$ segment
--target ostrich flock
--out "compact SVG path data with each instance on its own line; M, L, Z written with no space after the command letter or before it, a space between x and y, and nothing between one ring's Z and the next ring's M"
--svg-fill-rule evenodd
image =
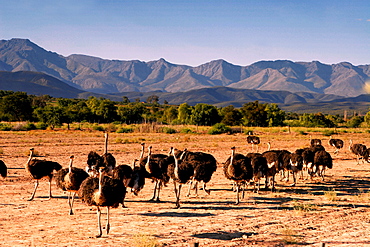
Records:
M101 208L105 207L107 211L106 234L110 231L109 214L109 208L125 207L124 200L128 189L136 196L144 186L146 179L151 179L154 184L153 195L150 201L160 201L160 194L161 188L167 185L172 179L175 193L175 207L180 209L180 193L183 185L188 185L187 195L188 197L193 189L198 196L198 183L202 183L202 190L209 195L210 191L206 186L217 168L218 162L210 153L188 151L187 149L181 150L171 147L167 154L152 153L152 146L147 147L146 153L145 143L141 143L141 149L140 158L133 160L133 165L116 165L116 160L112 154L108 152L108 133L105 133L105 141L104 152L101 156L93 150L87 155L86 170L73 166L74 155L70 157L69 167L64 168L56 162L34 158L34 149L30 148L30 154L25 166L26 171L35 181L35 187L29 201L33 201L40 179L47 177L49 185L49 198L52 198L51 187L51 182L54 177L57 187L68 193L69 214L73 215L73 205L76 194L87 205L96 207L98 219L98 237L102 237L101 216ZM252 152L245 154L237 153L235 147L231 147L231 154L222 165L224 176L232 182L232 188L236 195L236 204L240 203L240 191L243 198L246 187L252 185L252 190L258 194L260 190L261 179L264 179L264 189L275 191L275 177L279 175L281 181L289 182L291 174L293 181L289 186L295 186L298 179L312 179L316 176L324 182L325 170L333 168L333 160L322 144L320 139L310 139L310 146L290 152L286 150L271 150L269 141L267 151L259 153L258 148L260 141L258 136L248 135L247 143L252 145ZM351 139L348 147L357 158L357 164L361 161L370 163L370 150L364 144L353 144ZM335 148L334 154L335 156L344 145L343 140L330 138L328 145ZM4 179L7 175L7 168L4 162L0 160L0 174ZM258 147L254 151L254 146Z

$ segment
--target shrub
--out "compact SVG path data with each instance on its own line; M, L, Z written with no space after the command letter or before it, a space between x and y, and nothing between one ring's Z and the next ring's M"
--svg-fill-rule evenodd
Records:
M222 123L218 123L214 125L208 130L208 134L214 135L215 134L229 133L231 132L231 128Z
M11 125L7 123L0 123L0 131L10 131L12 129L12 125Z
M180 130L180 133L186 134L195 133L189 128L184 128Z
M123 127L118 129L117 128L116 133L132 133L133 131L133 129L131 128L123 128Z
M48 126L49 125L43 122L39 122L37 123L36 124L36 128L42 130L46 130Z
M95 125L91 128L93 128L93 130L101 131L105 131L104 127L99 125Z
M176 130L172 128L167 127L163 127L162 130L162 132L168 134L172 134L176 133Z

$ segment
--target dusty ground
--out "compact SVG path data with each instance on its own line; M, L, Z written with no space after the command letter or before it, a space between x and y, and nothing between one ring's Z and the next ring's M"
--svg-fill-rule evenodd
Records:
M212 153L219 163L219 167L208 186L212 190L210 196L199 190L199 197L185 197L185 189L182 194L182 207L174 210L174 195L172 182L162 190L160 203L148 202L152 195L153 184L148 180L145 187L137 197L130 193L126 197L126 208L111 209L111 231L109 235L103 234L102 238L95 238L97 231L97 219L95 209L84 204L78 199L74 207L75 215L68 215L67 195L52 185L54 198L47 200L48 188L46 180L42 180L34 200L30 202L27 200L32 192L34 183L25 172L24 167L30 147L34 147L39 154L47 159L56 161L67 167L70 155L75 155L75 166L83 168L89 151L93 150L103 153L103 132L71 131L33 131L29 132L0 132L1 159L8 165L8 177L4 180L0 178L1 190L0 194L1 224L0 246L151 246L156 243L160 246L194 246L195 242L202 246L282 246L286 245L327 246L370 246L370 192L370 164L357 165L353 155L348 150L348 139L370 145L370 134L343 133L337 136L345 141L346 146L334 159L334 168L327 171L326 181L299 181L296 187L292 188L286 182L278 182L277 192L262 191L259 195L248 190L245 197L239 205L235 205L235 194L231 189L231 183L224 177L221 166L230 154L230 147L236 146L238 152L247 153L251 148L245 144L246 136L241 134L211 136L207 135L133 134L110 134L109 150L116 157L118 164L129 164L140 154L140 141L153 145L153 152L167 153L170 146ZM308 136L300 135L296 133L264 133L259 133L263 143L270 141L273 149L287 149L291 151L308 145ZM332 155L333 151L327 144L328 137L313 132L313 137L323 139L323 144ZM266 151L266 144L261 144L260 151Z

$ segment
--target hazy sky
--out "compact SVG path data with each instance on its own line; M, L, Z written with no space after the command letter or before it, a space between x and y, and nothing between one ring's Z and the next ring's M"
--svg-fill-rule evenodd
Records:
M316 60L329 64L346 61L356 65L370 64L370 0L364 0L243 0L130 0L73 0L54 1L46 0L0 0L0 39L27 38L45 49L66 56L73 54L84 54L108 59L152 61L163 58L172 63L196 66L217 59L224 59L233 64L245 66L261 60L269 60L286 59L294 61L311 61Z

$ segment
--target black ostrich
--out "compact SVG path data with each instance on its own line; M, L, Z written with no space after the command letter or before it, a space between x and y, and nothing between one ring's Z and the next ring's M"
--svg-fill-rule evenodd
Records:
M318 145L322 145L321 139L312 139L312 137L310 134L310 145L313 146Z
M70 156L70 161L69 166L68 168L64 168L58 171L55 176L55 179L57 187L63 190L68 192L68 204L70 208L70 210L69 214L73 216L73 206L75 195L78 191L82 182L87 178L90 176L82 169L76 167L72 167L74 156L72 156L74 155Z
M3 161L1 159L0 161L0 176L4 178L8 177L7 176L7 167Z
M330 138L328 142L329 146L333 146L335 149L334 154L337 154L339 151L339 149L342 149L344 145L344 144L343 140L339 139L333 139L331 135Z
M279 152L276 150L271 150L263 153L262 152L262 156L266 159L268 168L266 176L265 186L266 190L271 184L271 191L275 191L275 176L277 172L278 174L279 168Z
M225 162L223 168L224 173L226 178L233 180L236 184L236 203L234 204L239 204L240 200L239 198L239 194L240 188L242 184L247 182L252 179L253 175L253 170L250 159L247 157L241 154L237 153L235 153L235 147L231 147L232 152L231 155Z
M171 154L174 160L174 163L170 163L168 166L168 174L170 178L172 178L174 185L174 190L176 198L176 208L180 208L180 194L182 186L182 185L187 183L192 178L194 174L194 170L193 166L186 162L182 162L181 158L180 161L175 153L175 151L172 146L171 148ZM177 186L178 183L178 188Z
M151 152L152 146L148 146L148 155L140 159L140 166L144 168L146 172L146 177L152 179L153 182L154 180L154 186L153 197L148 201L160 201L159 197L161 188L162 186L166 186L170 178L167 173L167 167L168 163L163 161L168 157L168 155L162 154L152 154ZM142 150L144 146L142 142Z
M321 150L321 151L316 152L314 158L314 167L315 171L322 180L323 182L326 168L332 169L331 168L333 167L332 158L328 152L324 151Z
M353 144L352 139L351 141L350 139L349 144L350 142L349 149L352 153L356 155L357 164L359 164L360 157L361 158L363 158L366 154L367 147L365 145L361 144ZM361 160L364 161L364 159Z
M213 174L217 169L217 162L215 158L210 154L202 152L192 152L185 149L180 156L181 162L186 163L192 166L194 170L194 174L190 182L189 188L187 196L189 196L192 185L194 185L195 193L198 197L198 182L203 182L203 189L209 196L210 190L206 188L206 184L210 181Z
M113 173L112 178L120 180L126 188L131 188L131 192L132 192L137 196L140 190L144 187L145 183L145 171L140 166L136 166L137 159L135 159L133 163L133 168L132 168L128 165L121 165L117 166L113 169ZM126 207L124 203L124 201L122 201L122 207L124 208Z
M303 179L305 180L312 176L312 172L314 159L315 152L310 148L305 148L303 149L298 149L294 152L297 154L301 156L302 158L302 162L301 179Z
M260 142L260 138L258 136L250 135L248 136L247 137L247 143L250 144L251 144L251 149L253 153L254 149L254 145L257 145L256 151L254 152L258 152L258 150Z
M108 153L108 133L105 133L105 137L104 152L101 156L94 151L90 151L88 155L88 157L86 171L90 176L97 176L98 174L98 170L100 167L104 167L104 172L110 175L111 175L114 168L116 164L116 161L114 157L111 153Z
M89 206L97 206L98 225L99 231L97 237L102 237L101 218L101 207L107 207L107 218L106 231L108 235L110 229L109 216L109 209L118 207L119 203L122 203L125 197L126 190L121 180L113 179L105 175L104 167L99 167L99 174L98 178L94 177L90 177L84 180L79 189L78 194L83 201Z
M39 180L43 178L44 177L48 177L49 181L49 199L52 198L51 187L51 183L54 173L53 175L54 170L58 171L63 168L62 167L59 163L51 161L43 160L33 159L33 154L34 148L30 148L30 155L28 160L26 164L25 163L25 168L28 173L32 178L36 180L34 190L31 196L28 200L29 201L33 200L38 186L39 184Z
M253 170L253 179L252 177L254 187L253 191L256 193L259 193L260 189L260 179L265 177L266 178L268 170L267 162L266 158L261 155L263 154L257 153L249 153L245 156L250 159L252 168Z
M289 151L285 150L273 150L278 153L278 159L279 161L278 170L281 171L281 181L285 180L287 183L289 180L290 161L290 157L291 153Z
M293 184L291 184L291 186L295 186L296 184L297 178L296 180L297 173L301 172L303 168L303 159L302 155L295 153L291 153L290 156L290 164L288 168L288 170L292 172L293 178Z

